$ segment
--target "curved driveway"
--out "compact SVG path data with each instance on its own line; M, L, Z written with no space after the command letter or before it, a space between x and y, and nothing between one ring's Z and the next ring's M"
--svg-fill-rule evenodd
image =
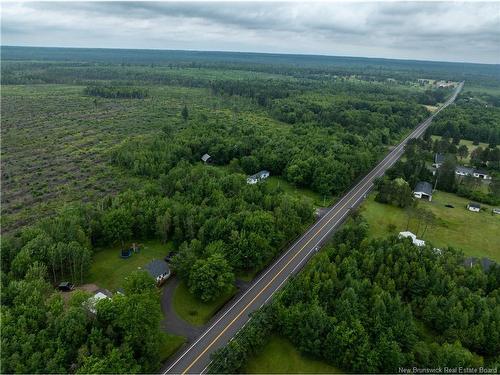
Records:
M198 339L169 362L165 367L164 374L202 373L210 362L211 353L225 345L249 319L249 314L258 309L269 300L272 296L287 280L291 276L300 270L307 261L322 245L337 227L342 223L352 210L357 207L371 189L376 178L382 176L401 156L408 140L420 137L425 131L434 117L443 109L453 102L463 86L463 81L443 106L431 116L420 124L372 170L348 192L320 219L313 225L277 260L264 272L252 284L238 299L226 308Z

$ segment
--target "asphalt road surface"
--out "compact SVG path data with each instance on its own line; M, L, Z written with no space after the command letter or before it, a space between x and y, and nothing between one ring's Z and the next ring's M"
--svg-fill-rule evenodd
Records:
M463 86L463 81L456 89L453 95L431 116L416 127L412 133L397 146L371 171L349 191L333 206L328 210L326 214L313 225L286 251L255 280L252 284L236 301L232 301L217 317L215 321L190 345L183 351L174 357L165 367L164 374L202 373L209 366L211 353L225 345L249 319L249 314L258 309L268 301L276 291L280 289L290 276L298 272L308 260L322 245L354 209L361 203L373 186L374 180L384 174L403 154L405 145L410 139L420 137L431 123L432 119L443 109L453 102Z

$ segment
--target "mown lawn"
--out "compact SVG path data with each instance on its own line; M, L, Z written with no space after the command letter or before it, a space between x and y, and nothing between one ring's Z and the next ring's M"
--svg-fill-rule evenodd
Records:
M409 230L415 233L421 238L430 242L435 246L441 248L449 246L461 249L466 254L471 256L488 257L500 263L500 248L498 244L498 236L500 229L500 215L492 215L490 206L480 205L487 209L477 213L467 211L466 206L469 200L444 192L434 192L432 203L421 199L419 205L430 209L437 218L435 225L429 227L424 235L420 237L423 230L422 225L418 234L416 233L418 225L417 220L410 221ZM406 230L407 216L404 210L390 205L378 203L374 201L375 194L371 194L367 200L362 206L361 211L363 215L367 220L370 226L369 237L382 237L388 235L391 224L395 226L395 233ZM454 205L454 208L446 208L446 204Z
M278 336L273 335L268 342L260 351L257 355L249 359L248 364L242 373L259 374L327 374L342 373L342 371L322 361L308 358L300 354L298 350L287 340Z
M88 283L95 283L100 287L109 289L113 291L121 287L126 276L135 270L144 269L145 265L154 259L163 259L173 247L172 243L163 244L158 241L147 241L142 244L140 253L135 253L129 258L123 260L120 256L120 252L121 246L117 246L109 248L96 250L93 260L89 275L86 281Z
M231 291L220 297L214 301L206 303L202 302L190 293L187 286L183 281L177 287L174 293L172 302L175 310L178 315L187 322L195 326L201 326L207 323L214 314L236 293L237 289L234 287Z
M166 360L178 350L186 341L184 337L171 334L163 332L162 335L162 343L160 351L160 359L162 362Z

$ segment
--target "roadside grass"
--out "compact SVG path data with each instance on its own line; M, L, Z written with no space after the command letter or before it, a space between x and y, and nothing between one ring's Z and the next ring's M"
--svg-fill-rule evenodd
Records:
M249 359L243 373L256 374L327 374L342 373L342 371L322 361L304 357L288 340L273 334L268 343L262 348L258 354Z
M143 242L139 253L135 253L129 258L123 260L120 256L120 252L121 246L116 246L104 249L97 249L94 254L92 264L89 275L86 280L87 283L95 283L100 287L109 289L113 291L121 287L125 278L132 272L140 269L144 269L145 265L154 259L163 259L173 247L173 243L169 242L163 245L160 241L147 241Z
M282 188L285 193L297 198L302 199L305 197L311 200L316 207L326 207L330 205L333 201L333 197L329 196L324 197L317 193L311 190L304 188L300 188L293 185L283 179L283 178L275 176L270 176L266 181L270 186Z
M186 342L186 338L182 336L179 336L164 332L162 332L161 339L162 341L160 351L160 361L163 362L169 358L172 355Z
M500 215L492 215L490 205L480 205L485 209L478 213L470 212L465 207L470 201L453 194L438 191L433 194L433 201L419 200L419 206L430 209L436 216L436 222L433 226L429 227L422 237L423 225L419 230L417 220L411 220L408 229L424 240L429 241L438 248L451 247L461 249L466 255L480 257L487 257L500 263L500 248L498 244L498 232L500 228ZM367 220L369 224L369 238L382 237L388 235L392 225L395 233L406 230L407 216L403 209L387 204L382 204L374 201L375 194L371 194L361 207L361 213ZM455 208L446 208L446 204L453 205Z
M216 312L229 300L234 296L238 289L235 287L225 294L211 302L205 303L200 301L190 293L187 286L184 282L180 282L174 292L172 304L176 313L185 321L195 326L201 326L207 323Z

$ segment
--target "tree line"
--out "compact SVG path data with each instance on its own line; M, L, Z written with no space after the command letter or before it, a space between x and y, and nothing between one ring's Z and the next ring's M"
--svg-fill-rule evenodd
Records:
M84 90L84 94L87 95L97 97L117 99L143 99L147 97L148 93L146 89L136 87L118 86L87 86Z
M470 97L466 97L462 94L456 104L447 108L438 115L431 126L431 133L453 139L464 139L472 141L477 145L480 142L488 143L490 148L494 148L500 143L500 107L486 103L482 100L477 100L476 96Z

